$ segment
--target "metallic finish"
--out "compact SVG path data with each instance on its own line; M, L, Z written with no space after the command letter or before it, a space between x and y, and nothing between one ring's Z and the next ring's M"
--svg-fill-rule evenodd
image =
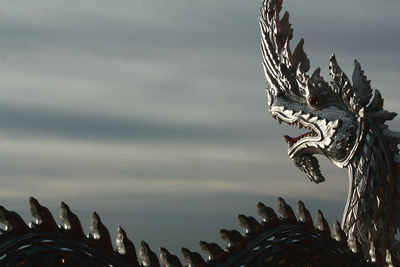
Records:
M293 33L287 12L281 16L282 0L264 0L261 10L260 22L262 38L261 48L267 85L266 89L270 114L280 122L311 130L309 133L296 138L284 136L289 146L288 154L296 166L305 173L313 181L317 183L324 181L317 159L312 155L321 153L338 166L349 170L349 191L341 229L335 224L335 237L338 241L343 239L342 229L349 237L352 251L362 251L366 259L379 264L385 262L389 265L400 265L400 243L394 236L400 229L400 200L398 196L399 182L398 166L400 159L397 148L400 141L400 133L389 130L385 122L394 118L397 114L383 109L383 100L379 91L373 90L358 61L354 61L354 69L351 81L338 65L335 55L331 55L329 66L331 81L329 85L320 75L320 68L316 69L310 77L307 73L310 63L303 49L304 41L300 41L293 54L289 48ZM326 225L321 214L317 213L317 227L322 230Z
M304 40L300 41L292 54L289 45L294 33L289 22L289 12L281 16L282 0L263 0L260 21L261 26L263 63L267 82L267 94L270 113L279 123L283 122L310 131L296 138L285 136L289 156L297 167L305 173L311 181L317 183L325 181L314 154L323 154L337 166L348 168L350 182L347 202L341 225L335 221L331 230L322 212L317 210L314 222L303 202L298 201L297 218L292 208L281 197L277 199L278 216L273 209L259 202L257 206L261 221L257 221L253 216L238 215L239 224L244 228L244 233L234 230L220 229L221 238L228 243L224 250L216 244L202 241L198 244L206 256L206 260L197 252L182 247L182 260L191 266L400 266L400 243L394 238L400 227L400 208L398 174L400 133L389 130L385 122L394 118L397 114L383 110L383 100L378 90L373 91L360 65L356 60L351 82L340 68L334 55L330 59L330 75L332 80L329 85L321 76L318 67L310 77L307 73L311 65L303 48ZM58 226L48 209L31 196L29 200L31 214L35 220L28 226L19 215L0 206L0 222L6 226L0 235L0 266L147 266L183 266L179 258L164 248L160 248L160 260L145 241L140 242L138 259L134 245L122 228L118 227L114 250L109 232L97 213L93 211L90 227L91 233L86 236L78 218L65 203L61 202L59 218L63 225Z
M304 203L299 202L298 210L299 216L295 217L293 210L282 198L278 198L276 202L282 216L278 217L272 209L261 203L256 204L262 218L261 222L250 216L238 215L239 223L245 230L243 234L236 230L220 230L222 239L229 245L224 249L215 243L199 242L199 246L206 256L204 259L199 253L185 248L181 249L182 255L181 260L191 266L273 266L277 265L286 266L295 263L299 266L315 265L320 266L328 266L333 262L346 266L368 266L363 254L353 252L346 242L346 236L338 223L334 224L334 230L331 238L329 227L321 211L317 211L314 224ZM53 227L53 218L46 208L40 205L36 199L31 198L29 202L35 206L31 210L32 216L40 222L33 227L27 227L24 221L15 213L2 208L2 219L10 227L0 235L0 266L56 266L60 265L71 266L161 266L160 261L164 266L179 267L183 266L178 257L172 254L166 248L160 248L160 260L145 241L140 242L138 254L140 261L137 256L135 246L121 227L118 227L114 251L109 233L96 212L92 213L91 232L88 236L77 234L80 224L78 220L71 220L67 228L59 227ZM74 214L64 202L61 208L64 213ZM376 258L383 257L379 252L370 248L370 254ZM361 252L360 244L353 240L356 247L355 252Z

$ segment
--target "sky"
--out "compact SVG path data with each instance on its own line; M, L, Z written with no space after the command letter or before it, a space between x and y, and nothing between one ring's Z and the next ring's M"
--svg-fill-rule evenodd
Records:
M0 1L0 204L20 213L29 222L28 196L34 196L58 217L59 201L65 201L80 218L87 232L92 210L97 211L114 239L117 226L121 225L136 245L144 238L156 252L161 245L177 253L181 245L196 250L198 241L219 241L219 228L238 229L237 213L256 216L256 203L260 201L275 208L277 196L283 197L295 208L297 199L302 199L314 215L317 208L322 209L329 221L341 218L347 194L347 173L320 157L321 169L327 181L318 185L312 184L289 160L283 135L298 132L291 127L280 125L266 113L265 82L261 61L258 20L260 1L218 0L184 1L180 0L62 1L41 0L31 1ZM360 62L373 87L381 90L387 110L400 113L398 87L400 38L398 34L400 2L393 0L378 1L366 0L304 0L284 2L284 9L290 12L294 32L293 49L302 36L313 69L319 66L328 81L329 54L335 53L339 63L350 77L355 57ZM400 129L399 121L390 124L393 129Z

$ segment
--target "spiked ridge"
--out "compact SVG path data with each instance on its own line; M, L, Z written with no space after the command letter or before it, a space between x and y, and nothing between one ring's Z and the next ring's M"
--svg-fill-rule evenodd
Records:
M166 248L160 248L160 260L145 241L140 241L139 252L140 262L136 255L135 247L122 228L118 227L114 251L108 230L103 224L98 214L93 211L90 227L91 233L85 237L78 217L74 214L66 204L62 202L60 210L60 216L63 226L55 227L55 221L47 208L42 206L35 198L31 197L29 201L31 214L37 220L28 227L18 214L0 207L0 222L7 226L0 239L0 265L11 262L28 266L45 263L50 265L63 263L69 266L80 266L84 265L97 266L160 266L160 262L165 266L183 266L178 257L172 254ZM199 242L200 247L207 257L205 260L198 252L191 251L186 248L181 249L183 261L189 266L228 266L253 265L255 260L252 252L257 251L262 254L261 260L267 265L285 261L305 262L309 263L316 262L321 263L321 259L316 260L309 257L303 257L310 252L306 249L299 249L299 246L305 248L319 247L320 256L329 258L340 252L342 258L350 262L355 266L363 264L363 260L351 251L345 242L347 238L340 226L336 222L333 233L334 239L330 236L329 226L321 211L317 211L314 228L310 214L302 202L298 201L298 220L293 210L281 197L277 199L279 216L270 208L261 203L256 204L262 221L258 222L254 217L243 215L238 216L239 225L245 229L243 234L235 230L221 230L221 237L229 244L224 250L215 243ZM324 249L325 245L329 243L329 249ZM287 258L288 253L296 253ZM282 252L276 252L277 247Z

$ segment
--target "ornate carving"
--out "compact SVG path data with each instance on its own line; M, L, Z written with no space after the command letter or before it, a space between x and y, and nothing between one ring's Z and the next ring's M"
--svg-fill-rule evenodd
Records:
M310 77L307 73L311 65L303 48L304 40L300 41L292 54L289 45L293 34L287 11L281 18L282 0L263 0L260 21L261 26L263 63L266 77L269 110L272 116L281 122L307 129L307 133L295 138L285 135L289 156L297 167L316 183L325 181L314 154L323 154L335 164L349 170L350 188L342 225L335 221L331 232L330 227L321 211L317 210L314 222L303 202L298 201L297 218L293 210L282 198L278 198L278 216L272 208L261 203L257 204L259 214L262 218L261 222L250 216L238 215L239 224L245 229L243 234L236 230L220 230L221 238L229 244L224 249L213 243L200 241L200 248L206 254L207 260L198 253L182 248L182 259L190 266L333 266L400 266L400 243L394 238L400 227L399 173L398 175L400 133L389 130L385 122L394 118L397 114L383 110L383 99L376 89L372 98L372 88L357 60L351 82L340 68L334 55L330 59L330 75L332 80L329 85L321 76L318 67ZM138 260L134 244L130 241L122 228L118 228L114 250L109 233L97 213L93 212L89 235L85 235L78 218L63 201L60 208L60 219L62 225L58 226L47 208L41 206L36 199L30 198L30 211L35 220L28 227L19 215L0 206L0 222L6 226L0 237L0 266L161 266L158 258L146 242L141 240ZM165 266L183 266L180 260L166 249L160 248L160 261Z
M399 159L398 148L400 134L389 130L385 122L394 118L397 114L383 109L383 100L378 90L373 90L358 61L356 60L351 82L339 66L335 56L331 55L329 67L332 81L329 85L320 75L320 68L316 69L312 75L308 77L309 61L303 49L304 40L301 40L295 53L290 53L290 44L293 34L287 12L280 19L281 0L265 0L261 9L261 24L263 62L267 84L268 105L271 115L281 123L282 121L312 131L295 138L284 136L289 145L288 154L298 168L304 172L313 181L317 183L325 181L320 171L318 161L313 154L323 154L337 166L349 169L350 188L342 225L344 232L349 236L351 248L358 251L357 246L361 248L365 257L374 262L384 262L397 265L400 260L400 246L394 235L399 229L399 198L397 193L399 176L397 172ZM335 223L335 234L338 238L341 236ZM320 225L325 228L322 220Z
M199 253L182 248L182 259L190 266L262 266L287 265L294 263L301 265L314 264L328 264L333 261L344 266L365 266L364 256L360 253L361 247L356 254L348 247L346 235L338 223L334 223L333 239L330 234L330 228L321 211L317 211L314 225L309 212L301 201L298 202L297 220L293 210L281 197L277 199L279 216L270 208L261 203L257 204L259 215L263 218L260 223L252 216L238 215L239 224L244 228L244 233L234 230L220 230L221 237L229 245L224 249L215 244L203 241L199 242L200 247L207 257L205 260ZM46 207L41 206L37 200L30 197L31 215L37 220L29 228L16 213L2 208L2 222L7 222L8 229L2 233L0 241L0 266L7 266L149 266L160 266L159 259L146 242L141 241L139 248L139 260L136 254L135 246L129 239L123 229L119 227L117 232L114 251L109 233L96 212L92 213L92 221L90 227L91 233L85 236L81 227L79 220L74 219L64 226L57 226L54 219ZM172 254L166 248L160 248L160 262L166 266L183 266L178 257ZM66 216L71 218L75 217L66 204L62 203L60 209L60 220L65 224Z

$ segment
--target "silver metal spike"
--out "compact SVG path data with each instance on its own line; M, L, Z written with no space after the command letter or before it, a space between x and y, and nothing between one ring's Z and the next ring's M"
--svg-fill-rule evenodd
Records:
M291 207L287 204L283 198L279 197L278 196L277 203L277 208L280 214L280 217L285 220L287 220L290 222L295 222L296 220L294 213Z
M134 266L139 266L139 264L137 256L135 247L132 241L128 238L126 233L122 227L118 227L117 231L116 242L115 240L116 248L117 252L125 258L127 262L129 262Z
M63 202L61 202L60 208L60 212L59 217L61 221L63 224L64 229L70 231L71 235L79 236L80 237L85 236L79 219L78 216L71 211L68 205Z
M245 246L246 240L237 230L230 230L222 229L220 230L221 238L228 243L228 245L226 249L229 251L233 251L235 252L239 250Z
M142 261L143 266L158 267L160 266L158 259L158 258L155 253L151 250L149 246L145 241L141 241L140 244L139 252L139 256Z
M223 261L226 257L226 252L219 246L215 243L209 243L204 241L200 241L199 244L200 247L203 252L207 254L209 263L210 262L215 262L219 263Z
M30 207L30 211L31 215L35 218L36 222L31 224L31 228L33 228L37 231L48 232L53 232L58 230L58 227L50 211L45 207L41 205L40 204L36 198L30 197L29 200Z
M29 231L29 227L28 226L24 221L16 212L10 211L9 211L2 206L0 204L0 223L4 224L5 225L5 229L7 232L11 232L15 234L21 234L25 233Z
M329 225L324 217L324 216L321 210L318 209L316 213L315 220L316 227L322 232L326 235L329 236L330 236L330 229Z
M303 202L299 200L298 202L297 211L298 219L302 222L303 222L312 227L313 227L313 223L311 215L307 208L305 206Z
M347 241L346 235L344 231L342 229L339 222L336 219L333 224L332 234L335 240L337 241L346 243Z
M260 225L254 217L242 215L238 215L238 219L240 226L241 226L246 229L245 230L246 234L249 235L256 233L257 233L260 231L261 227Z
M321 69L320 67L317 67L314 71L311 77L312 81L313 80L321 79L320 73Z
M274 224L278 223L279 220L278 217L272 208L266 206L262 203L260 201L257 205L258 210L258 214L263 218L263 222L266 223Z
M189 249L185 248L182 247L181 250L182 255L182 259L187 263L188 263L189 267L203 267L207 266L207 264L204 260L199 253L190 251Z
M93 212L90 227L91 232L92 232L94 237L97 241L97 245L104 249L111 251L113 251L113 248L110 235L108 230L102 222L99 216L96 212Z
M165 248L161 247L160 250L160 259L162 264L166 267L182 267L182 265L178 257L172 254Z

